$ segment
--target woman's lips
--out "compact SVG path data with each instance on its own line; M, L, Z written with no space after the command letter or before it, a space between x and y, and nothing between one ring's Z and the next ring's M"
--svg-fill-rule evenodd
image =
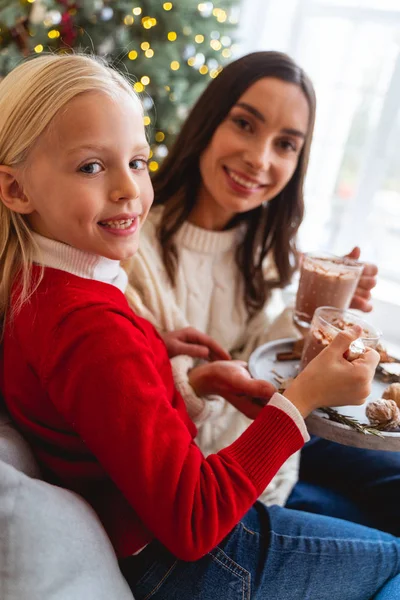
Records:
M238 192L245 194L252 194L258 192L261 188L265 187L265 184L262 184L224 166L224 171L227 177L227 180L231 188Z

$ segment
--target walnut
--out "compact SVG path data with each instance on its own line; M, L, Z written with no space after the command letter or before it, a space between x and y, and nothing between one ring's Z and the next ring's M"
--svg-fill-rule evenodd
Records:
M393 400L397 405L400 409L400 383L393 383L387 387L384 392L381 398Z
M366 414L372 426L377 426L388 431L400 428L400 410L395 401L388 399L382 399L384 398L372 401L366 406Z

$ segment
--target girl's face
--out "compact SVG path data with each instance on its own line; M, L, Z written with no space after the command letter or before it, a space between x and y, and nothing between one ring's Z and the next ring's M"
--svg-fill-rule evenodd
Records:
M102 92L84 93L70 101L65 110L60 111L30 153L26 171L23 175L23 189L32 209L27 217L33 230L49 238L60 241L85 251L117 260L127 259L137 251L140 228L147 215L153 199L153 193L147 166L149 149L144 130L143 117L139 103L122 90L115 99Z
M218 230L223 229L236 214L248 211L272 199L284 189L294 173L308 131L309 111L307 100L300 86L267 76L250 86L233 107L223 122L217 127L209 144L202 154L199 163L202 181L196 205L191 215L191 221L201 227Z

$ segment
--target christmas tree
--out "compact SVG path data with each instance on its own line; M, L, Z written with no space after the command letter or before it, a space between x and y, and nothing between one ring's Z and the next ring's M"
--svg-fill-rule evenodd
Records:
M219 0L215 3L186 0L171 2L155 0L0 0L0 78L27 56L48 51L68 52L82 50L107 57L111 64L132 77L135 90L141 94L146 111L145 123L152 143L153 157L151 169L156 170L191 106L211 78L215 78L235 51L234 34L238 21L238 0Z

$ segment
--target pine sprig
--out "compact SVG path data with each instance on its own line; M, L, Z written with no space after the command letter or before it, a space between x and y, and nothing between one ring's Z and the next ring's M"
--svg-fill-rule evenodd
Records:
M318 410L328 415L329 419L335 422L343 424L365 435L367 434L374 435L379 437L383 437L382 431L378 427L374 427L358 422L355 418L347 416L341 414L336 410L332 408L328 407L322 407L318 409Z

